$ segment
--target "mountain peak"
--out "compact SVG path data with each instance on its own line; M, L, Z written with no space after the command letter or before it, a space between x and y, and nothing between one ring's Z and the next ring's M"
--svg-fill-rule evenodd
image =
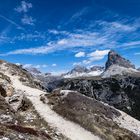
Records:
M108 69L110 66L116 64L114 65L118 65L126 68L131 68L135 69L135 66L128 60L124 58L115 51L114 50L110 50L110 52L108 54L108 59L105 66L105 69Z
M71 73L79 72L77 73L88 72L89 71L86 67L78 65L76 66L72 69L70 73L73 74Z

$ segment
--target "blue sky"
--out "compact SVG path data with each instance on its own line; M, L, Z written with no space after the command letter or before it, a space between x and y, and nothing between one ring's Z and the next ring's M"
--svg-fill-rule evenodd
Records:
M33 66L39 69L44 72L50 72L59 73L64 72L70 69L76 65L83 65L88 66L97 65L101 65L103 66L107 58L107 54L110 49L113 49L134 63L136 67L140 67L140 11L139 13L140 5L140 0L68 0L9 0L5 0L0 2L0 59L3 59L13 63L18 63L22 64L26 66Z

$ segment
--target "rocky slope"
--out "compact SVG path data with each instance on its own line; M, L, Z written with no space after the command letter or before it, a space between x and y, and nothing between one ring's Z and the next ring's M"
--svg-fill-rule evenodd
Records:
M139 111L140 106L139 102L140 98L140 72L138 72L135 68L134 70L134 65L129 62L129 61L122 57L114 51L110 51L108 57L108 59L106 65L106 69L104 73L102 75L97 77L83 78L65 79L63 89L75 90L85 95L93 98L97 100L102 101L117 108L126 112L132 116L140 120L140 116Z
M132 118L125 114L125 115L123 113L113 108L91 98L86 97L79 93L74 91L62 90L56 90L51 94L43 98L45 98L49 99L49 103L57 113L58 113L66 118L79 124L83 127L95 134L95 135L100 136L101 139L108 140L112 140L125 139L129 140L134 139L138 139L140 138L136 136L140 134L140 122ZM116 118L120 118L122 117L124 121L121 121L121 119L117 119L120 121L118 122ZM124 115L128 116L128 118L127 119ZM120 128L120 124L122 125Z
M110 66L115 64L126 68L131 68L135 69L135 66L128 60L127 60L119 55L119 54L112 50L108 53L108 59L105 65L105 69L108 69Z
M19 66L11 63L5 62L7 61L0 60L0 72L5 74L5 76L8 72L14 76L16 76L20 78L20 82L21 81L26 85L28 85L32 87L38 88L42 88L42 87L39 81L33 77L31 73L26 70L21 67L23 66Z
M1 70L0 77L0 128L1 126L0 133L0 139L3 140L24 140L22 139L31 140L44 140L48 139L53 140L57 139L58 140L67 139L60 133L56 132L56 130L50 127L47 122L43 120L33 106L32 102L28 99L23 90L18 89L20 90L15 89L16 83L14 86L10 76L12 76L20 79L20 81L23 81L23 84L28 85L29 85L32 78L30 74L20 67L17 67L16 65L8 63L4 61L1 61L0 70ZM38 88L38 85L34 84L34 79L31 83L32 87L34 87ZM24 80L25 81L21 80L21 76Z

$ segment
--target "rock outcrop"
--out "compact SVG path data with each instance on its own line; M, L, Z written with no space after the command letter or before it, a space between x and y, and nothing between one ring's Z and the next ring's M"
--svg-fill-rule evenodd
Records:
M90 71L104 71L104 67L102 66L92 66L90 69Z
M108 59L105 66L106 71L110 66L116 64L114 65L118 65L126 68L131 68L135 69L135 66L132 64L131 63L129 60L127 60L114 51L112 49L108 54Z
M75 67L71 70L71 71L66 74L68 74L81 73L86 73L90 71L85 67L83 66L77 66Z

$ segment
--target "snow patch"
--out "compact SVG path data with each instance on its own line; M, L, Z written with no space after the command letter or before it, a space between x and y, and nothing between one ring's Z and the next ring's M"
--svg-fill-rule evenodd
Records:
M60 91L61 97L62 98L66 98L68 94L72 93L72 92L76 93L78 91L66 90L62 90Z
M102 74L102 78L106 78L110 77L114 75L123 75L128 73L132 74L130 73L137 73L138 71L138 70L131 68L127 68L117 65L113 65L111 66Z
M76 72L72 74L68 74L63 77L65 78L72 78L83 77L87 77L98 76L102 74L104 72L102 71L98 71L100 70L96 71L92 71L87 73L86 72L82 73Z

